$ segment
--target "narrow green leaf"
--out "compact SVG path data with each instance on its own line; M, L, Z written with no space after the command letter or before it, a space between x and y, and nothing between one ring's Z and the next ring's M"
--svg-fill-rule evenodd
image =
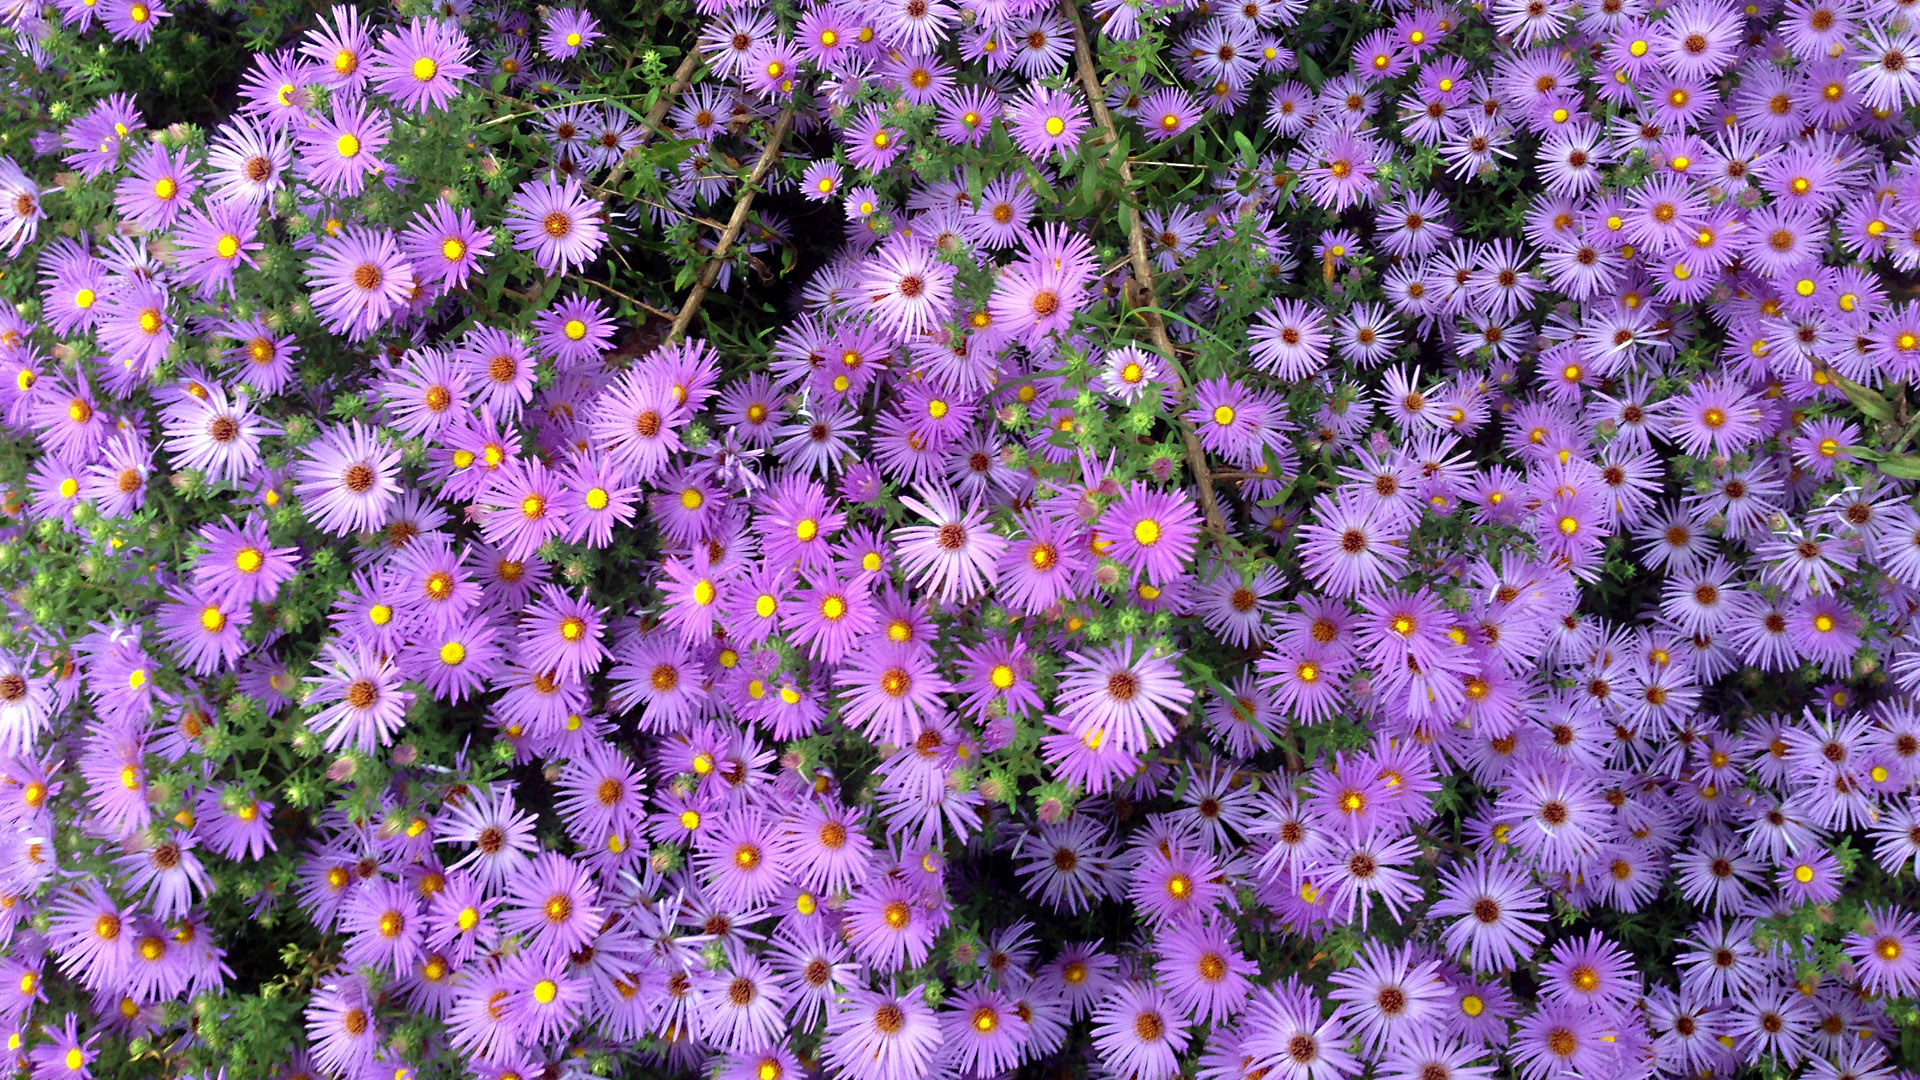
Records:
M1832 377L1843 391L1848 399L1863 413L1878 423L1894 423L1894 412L1889 402L1879 393L1834 372Z
M1299 53L1296 58L1301 75L1305 78L1309 85L1316 90L1321 86L1324 77L1318 64L1312 57L1303 53Z
M1883 474L1897 479L1920 480L1920 456L1911 455L1886 456L1875 463L1875 467Z
M1257 157L1254 146L1244 132L1236 130L1231 134L1239 149L1242 162L1247 167L1251 168Z

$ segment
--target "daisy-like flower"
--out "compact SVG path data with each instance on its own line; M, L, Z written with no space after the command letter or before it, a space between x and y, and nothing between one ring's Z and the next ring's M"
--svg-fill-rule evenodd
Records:
M1409 946L1394 947L1371 941L1364 944L1350 967L1332 974L1330 980L1337 986L1328 995L1340 1004L1336 1014L1357 1030L1370 1052L1377 1053L1425 1027L1437 1017L1449 987L1439 976L1439 961L1417 959Z
M1905 997L1920 991L1920 922L1912 914L1890 907L1868 909L1869 925L1865 930L1849 935L1846 940L1848 954L1859 972L1863 985L1871 993Z
M1115 986L1093 1011L1093 1041L1104 1062L1118 1073L1140 1080L1169 1080L1179 1072L1179 1055L1186 1049L1190 1036L1181 1015L1159 988L1134 981Z
M1307 378L1322 368L1329 359L1329 341L1324 314L1305 301L1276 299L1258 313L1249 335L1253 343L1249 351L1252 362L1283 380L1294 381Z
M202 298L210 299L218 295L233 293L233 273L241 265L258 268L250 253L262 249L265 245L256 238L257 209L243 202L216 202L204 211L192 210L182 220L180 231L182 278L196 286Z
M366 61L371 51L371 38L359 9L345 4L332 7L307 34L300 47L300 53L309 59L327 85L357 90L367 78Z
M208 386L203 395L186 394L163 412L164 448L177 468L199 469L212 483L238 484L261 465L261 444L264 436L278 433L279 427L255 413L251 394L243 388L230 399L220 386Z
M1852 54L1859 66L1847 77L1847 86L1870 108L1897 111L1920 99L1920 40L1908 29L1874 26L1856 40Z
M518 933L535 954L561 960L589 945L601 929L604 912L599 903L599 892L584 866L556 852L542 852L517 870L506 882L507 898L502 908L501 923L510 933Z
M1429 911L1434 917L1455 919L1443 931L1443 940L1455 955L1470 954L1475 970L1489 973L1507 970L1530 956L1544 936L1538 924L1546 919L1545 895L1531 883L1529 875L1517 867L1482 860L1467 868L1447 871L1442 880L1442 897Z
M1070 665L1061 678L1061 696L1055 705L1075 736L1095 747L1110 747L1119 752L1137 754L1172 740L1175 718L1184 713L1194 694L1169 661L1149 653L1140 654L1130 639L1121 644L1085 653L1068 653Z
M1317 498L1314 518L1299 529L1302 568L1312 582L1336 596L1351 596L1383 588L1405 568L1405 545L1410 523L1405 515L1384 504L1339 491Z
M926 1003L922 988L917 986L896 997L886 993L853 989L837 1002L827 1022L821 1057L835 1070L850 1075L897 1078L925 1075L942 1046L939 1023Z
M372 58L367 72L378 89L410 112L423 112L430 108L444 110L461 91L460 83L476 70L466 62L469 47L465 37L451 20L414 18L403 28L387 32Z
M1002 991L976 987L955 995L941 1017L942 1037L961 1067L973 1075L990 1076L1010 1072L1021 1061L1031 1034L1030 1021L1031 1009L1024 1010Z
M945 713L939 694L952 688L939 671L932 654L923 648L888 644L871 647L848 658L839 671L838 684L842 691L842 719L848 726L858 728L877 744L908 745Z
M40 189L11 158L0 156L0 243L10 255L18 255L37 235L39 222L47 216L40 198L49 192Z
M542 179L521 186L511 203L504 223L514 235L514 250L531 251L535 262L549 274L563 275L594 260L606 237L602 223L604 209L599 201L583 194L579 180L569 177L560 183Z
M209 189L219 200L240 202L255 207L263 205L283 186L291 161L290 142L283 131L262 128L249 118L240 115L224 123L215 135L208 153L208 164L212 172Z
M115 190L115 206L134 223L149 231L160 231L169 228L180 214L193 204L192 197L199 187L198 162L185 147L177 153L171 153L159 143L152 143L134 162L131 175L120 181Z
M1086 107L1073 91L1048 88L1041 82L1030 83L1026 97L1009 102L1002 116L1013 140L1022 152L1035 159L1044 159L1055 152L1067 154L1076 149L1083 134L1092 124Z
M171 602L161 606L160 615L161 636L189 669L202 676L233 667L244 649L241 633L251 621L251 608L228 596L175 589Z
M307 721L308 728L325 737L324 747L331 752L347 745L367 755L380 746L386 746L405 723L405 714L415 696L404 690L389 658L363 647L349 650L333 642L323 648L324 663L320 674L307 677L313 688L307 695L307 703L324 706Z
M558 479L536 458L508 458L493 472L476 502L480 509L478 521L487 542L501 549L508 559L525 560L548 541L563 534L566 527L561 515L564 504Z
M1184 492L1158 492L1136 479L1100 519L1100 536L1111 544L1106 553L1132 571L1135 580L1143 579L1155 585L1163 585L1182 576L1197 546L1200 517Z
M542 53L557 60L570 59L591 46L603 36L597 20L592 14L581 8L557 8L549 11L540 40Z
M876 323L897 341L907 343L943 323L952 314L954 269L938 261L932 248L916 240L900 240L887 243L865 262L861 292Z
M451 871L465 870L486 892L495 893L529 864L530 855L540 850L534 832L537 820L533 814L521 811L515 801L513 784L493 784L466 791L460 799L452 800L433 825L435 840L438 844L471 845L471 849L447 868Z
M368 175L386 170L390 165L378 156L388 141L391 126L381 111L370 109L365 102L335 98L330 115L313 119L310 126L295 135L300 150L296 166L300 173L323 192L330 195L353 197L363 193Z
M615 325L604 305L597 299L568 296L535 317L536 344L556 361L557 367L568 368L599 359L613 344Z
M388 325L393 316L411 300L416 284L412 266L390 233L353 225L339 237L326 243L309 264L308 275L317 312L328 329L345 333L353 340L360 341Z
M323 531L335 535L376 530L384 525L391 505L399 493L398 474L401 449L382 446L376 432L355 421L326 433L308 448L297 473L295 492L312 523Z
M172 13L159 4L157 0L113 0L104 6L100 16L102 23L116 40L137 42L142 48L149 43L160 19L171 17Z
M470 209L455 207L442 198L430 206L401 233L401 244L412 264L416 281L437 282L444 288L457 289L465 287L471 274L479 267L480 260L491 255L492 231L479 228Z
M997 577L996 563L1008 547L1007 542L986 526L986 513L975 504L962 508L953 494L943 489L927 490L925 500L903 495L902 503L932 524L910 526L895 531L894 538L899 547L898 556L911 578L922 587L936 591L942 603L964 603L992 588Z
M583 599L572 597L554 585L543 586L540 599L525 609L521 627L521 659L537 671L552 672L563 678L585 678L591 676L610 655L602 642L605 612L592 606Z

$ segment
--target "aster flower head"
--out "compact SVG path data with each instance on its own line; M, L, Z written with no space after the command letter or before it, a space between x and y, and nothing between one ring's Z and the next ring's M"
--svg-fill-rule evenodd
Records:
M1052 89L1035 82L1029 86L1027 95L1008 104L1002 116L1015 143L1023 152L1036 159L1043 159L1055 152L1069 153L1077 147L1080 139L1091 123L1086 108L1072 91Z
M416 284L412 264L391 234L356 225L328 243L309 264L308 276L316 309L329 329L347 334L352 340L361 340L381 329L411 300Z
M385 524L387 512L399 491L398 472L401 450L381 446L375 431L355 421L327 433L310 447L299 469L295 491L316 527L336 535L375 530Z
M1101 534L1112 544L1107 553L1130 569L1135 577L1161 586L1181 576L1198 543L1200 517L1184 492L1158 492L1135 480L1100 519Z
M605 240L602 204L584 194L578 180L569 176L564 181L538 180L522 185L511 201L505 223L514 236L514 250L530 251L537 264L548 273L563 274L592 262Z
M387 31L368 64L368 74L374 86L408 111L421 112L430 108L444 110L461 91L460 82L476 70L466 62L468 45L465 37L450 20L414 18L403 27Z

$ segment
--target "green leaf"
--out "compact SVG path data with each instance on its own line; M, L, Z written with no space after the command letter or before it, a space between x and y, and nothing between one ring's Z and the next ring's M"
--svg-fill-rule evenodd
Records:
M1324 80L1324 76L1317 62L1310 56L1303 52L1296 54L1298 66L1301 74L1313 89L1318 90Z
M1883 474L1897 479L1920 480L1920 456L1912 455L1900 455L1898 456L1885 456L1875 463L1875 467Z
M1863 413L1878 423L1894 423L1894 414L1891 406L1884 396L1877 392L1833 372L1832 377L1850 401Z
M1244 132L1237 130L1231 132L1234 140L1239 149L1243 164L1251 169L1257 159L1257 155L1254 146Z

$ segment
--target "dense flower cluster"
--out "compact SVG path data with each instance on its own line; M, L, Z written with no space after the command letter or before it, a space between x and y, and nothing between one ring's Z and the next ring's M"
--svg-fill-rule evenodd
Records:
M695 78L675 79L613 11L442 4L311 12L135 0L25 0L4 9L5 65L34 108L0 143L0 408L8 618L0 649L0 1037L33 1080L149 1075L526 1080L616 1074L967 1080L1033 1067L1122 1080L1538 1080L1755 1075L1891 1080L1920 1045L1920 511L1913 499L1920 323L1906 283L1920 268L1920 38L1905 0L1497 0L1484 4L977 0L699 4ZM185 18L249 28L237 106L205 123L157 121L141 91L99 92L99 60L187 46Z

